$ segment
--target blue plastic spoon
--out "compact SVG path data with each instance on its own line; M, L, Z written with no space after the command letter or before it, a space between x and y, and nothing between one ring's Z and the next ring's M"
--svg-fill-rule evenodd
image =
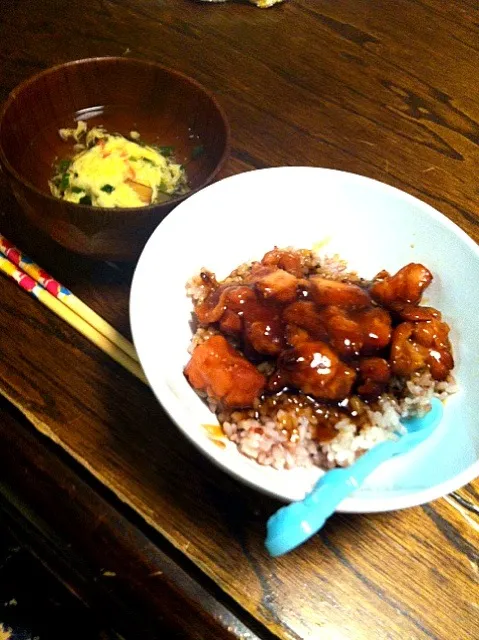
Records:
M266 547L271 556L283 555L300 545L321 529L343 499L359 488L366 478L382 463L396 455L407 453L430 436L442 419L443 411L442 403L438 399L432 398L430 411L424 417L405 419L402 423L408 432L394 441L386 441L378 444L363 454L351 466L326 472L319 480L311 492L303 499L281 508L269 518L267 525Z

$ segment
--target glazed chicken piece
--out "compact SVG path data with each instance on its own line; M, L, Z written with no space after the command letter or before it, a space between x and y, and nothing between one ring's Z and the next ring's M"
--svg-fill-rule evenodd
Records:
M280 311L274 304L266 305L259 303L253 284L247 285L231 285L221 286L210 294L203 303L196 307L195 312L199 321L204 324L219 322L220 329L229 335L239 338L244 342L247 350L266 355L278 355L284 345L284 329L281 317ZM291 274L286 274L289 279Z
M428 356L426 362L431 372L432 377L437 380L445 380L454 366L454 361L452 353L452 347L449 340L449 333L450 329L447 323L437 320L425 322L416 323L414 333L414 337L418 344L424 347L428 350Z
M320 311L319 316L326 328L328 337L331 344L341 356L348 357L371 354L387 346L390 342L392 333L391 318L387 311L378 307L371 307L359 310L349 309L334 306L330 306Z
M301 327L297 325L293 324L287 324L285 330L285 335L286 343L291 346L296 346L303 342L311 340L311 336L308 331Z
M255 287L263 299L268 300L272 300L281 303L285 303L292 302L296 296L298 284L298 278L290 273L282 269L276 269L272 271L267 267L262 268L268 272L263 275L260 271L256 276Z
M287 325L286 333L288 344L295 345L304 340L304 332L313 340L329 341L334 349L343 357L356 357L362 354L370 354L387 346L390 342L392 330L391 323L391 317L387 311L378 307L371 307L357 310L332 305L319 309L313 301L297 301L286 307L283 313L283 318ZM294 327L300 328L303 332L296 334Z
M381 349L389 345L392 335L392 324L391 317L387 310L377 307L371 307L371 308L351 313L351 318L358 323L363 332L363 341L362 354L369 354Z
M413 322L422 322L436 319L441 320L441 313L435 308L423 306L418 306L410 304L405 304L397 313L402 320Z
M280 310L275 307L265 307L258 304L251 304L246 307L243 314L243 324L244 328L243 339L249 352L252 348L256 353L272 356L279 355L284 346L284 325L282 321Z
M277 387L291 385L307 394L319 399L340 401L348 396L356 377L355 371L343 363L335 352L325 343L318 341L306 341L295 347L282 352L278 360L278 370L275 377L275 383Z
M384 390L391 377L391 373L389 364L385 359L376 357L362 358L359 362L359 384L357 388L358 394L368 399L377 398Z
M245 304L249 301L256 301L255 293L250 286L244 285L222 285L212 291L202 303L196 306L195 311L197 317L200 323L205 324L213 323L219 321L226 309L229 309L236 312L241 311Z
M324 324L319 315L318 310L314 302L305 300L299 300L287 306L283 312L283 320L289 325L293 325L302 329L314 340L318 339L323 340L327 340L327 332ZM295 335L291 331L287 330L288 335ZM291 345L293 343L288 341Z
M286 250L281 250L276 247L274 249L266 253L260 263L265 266L274 267L281 269L299 278L303 276L304 272L303 266L301 262L301 259L297 252L290 252Z
M326 329L328 340L333 348L343 357L354 357L360 354L364 344L364 332L359 323L349 316L348 310L337 306L330 306L323 309L320 313L320 318Z
M370 290L371 297L377 302L382 305L392 309L397 309L407 304L417 305L420 301L424 290L429 285L433 278L432 274L427 268L420 264L414 263L410 263L399 270L396 274L391 276L386 272L382 272L376 276L375 281Z
M312 286L311 289L313 298L318 305L333 305L339 307L358 307L356 308L366 307L371 305L371 299L368 293L355 284L347 283L326 279L319 276L313 276L308 280Z
M393 333L392 339L390 360L393 373L402 376L410 376L417 371L426 367L427 349L416 343L413 338L413 335L415 327L414 323L404 322L396 327Z
M265 377L245 358L229 344L223 336L215 335L205 342L196 347L189 362L186 366L184 372L190 384L198 391L206 392L208 396L228 408L242 408L252 406L255 399L261 395L266 383Z
M219 327L221 331L229 336L235 337L239 337L241 335L243 328L243 322L241 316L233 310L226 309L221 317L219 321Z
M452 351L448 336L449 332L449 325L434 318L432 321L414 323L410 322L405 322L397 326L393 333L391 348L391 367L394 374L402 376L409 376L428 367L434 380L445 380L454 366Z

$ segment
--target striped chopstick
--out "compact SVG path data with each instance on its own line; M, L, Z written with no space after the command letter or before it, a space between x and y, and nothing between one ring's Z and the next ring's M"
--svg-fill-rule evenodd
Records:
M132 343L128 340L78 298L68 289L62 285L29 258L0 233L0 251L7 259L32 278L53 296L59 300L119 348L123 350L133 360L138 361L138 357Z
M117 332L113 328L112 339L108 338L94 326L64 303L64 298L54 295L41 284L20 268L8 257L0 256L0 271L16 282L22 289L29 293L54 313L78 331L117 362L146 384L148 383L139 363L129 355L115 341ZM80 309L84 307L98 318L102 319L81 302ZM124 342L128 341L122 336ZM130 343L132 351L134 346Z

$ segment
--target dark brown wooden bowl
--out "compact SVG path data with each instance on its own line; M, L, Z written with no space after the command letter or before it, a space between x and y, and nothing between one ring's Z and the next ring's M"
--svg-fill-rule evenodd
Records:
M229 149L229 127L224 113L211 93L191 78L152 62L125 58L95 58L76 61L51 68L27 80L12 91L0 115L0 161L9 178L13 192L28 218L66 248L98 259L133 260L138 256L146 241L161 220L181 201L210 182L225 162ZM72 152L72 145L62 141L58 133L59 128L72 127L79 118L88 120L88 124L103 124L108 131L126 134L133 130L139 131L146 143L175 147L175 159L185 165L191 190L187 195L174 198L166 202L142 208L107 209L70 203L54 198L50 193L48 181L52 176L54 162Z

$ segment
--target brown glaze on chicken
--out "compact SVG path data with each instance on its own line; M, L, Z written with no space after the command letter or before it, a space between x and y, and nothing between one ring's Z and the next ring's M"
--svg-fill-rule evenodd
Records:
M284 250L281 250L275 247L274 249L266 253L260 264L270 267L278 268L284 270L293 275L299 278L305 273L305 267L303 261L302 263L300 252Z
M387 359L376 357L367 357L360 360L358 364L358 382L357 393L364 398L377 398L385 389L391 377L391 369Z
M418 306L410 304L407 304L397 309L397 314L402 320L414 322L420 322L431 321L435 319L441 320L441 313L437 310L431 307L422 306Z
M318 313L326 328L329 341L339 354L346 358L350 358L374 353L386 347L391 339L392 330L390 314L386 310L372 305L370 300L370 307L358 309L352 308L346 309L337 307L333 305L324 307Z
M394 374L407 377L418 371L428 368L433 378L437 380L445 380L454 365L451 346L448 336L450 327L445 323L436 319L424 322L405 322L398 325L394 331L391 349L391 366Z
M304 339L327 340L328 336L327 328L319 313L317 306L314 302L307 300L299 300L285 307L283 311L283 321L285 322L287 330L287 340L289 344L293 346ZM301 333L299 329L303 330Z
M256 289L263 299L268 300L276 301L280 303L285 303L292 302L297 297L298 280L294 275L282 269L277 268L271 271L269 267L265 267L263 272L260 271L255 274L255 281Z
M229 407L247 407L252 405L255 399L260 396L265 387L266 379L251 363L229 344L223 336L215 335L205 342L196 347L189 362L185 368L185 374L190 383L196 390L206 392L209 397L213 398Z
M305 341L296 346L281 353L277 363L277 368L274 379L277 388L294 387L313 397L324 400L341 401L349 395L356 377L356 372L341 360L336 352L325 343L318 341Z
M431 282L433 277L430 271L421 264L412 263L405 266L392 276L383 271L377 275L370 291L372 297L377 303L389 308L395 309L406 304L418 305L420 301L424 290Z
M358 285L354 284L336 281L313 275L309 280L311 284L312 296L316 304L322 306L326 306L333 305L337 307L356 308L361 308L371 306L371 299L368 293Z
M393 375L406 379L417 372L429 371L435 380L445 380L454 365L448 334L450 329L436 309L419 306L423 292L432 281L432 273L421 264L408 264L393 275L382 272L370 283L331 280L315 274L309 252L284 251L275 248L254 264L241 282L217 283L214 274L202 271L202 280L208 294L194 310L200 325L216 328L237 346L237 351L221 336L215 336L196 348L184 372L194 388L206 392L226 410L265 403L268 397L301 393L313 402L335 404L341 413L351 398L369 402L376 400L387 387ZM254 365L267 361L271 375L264 377Z

